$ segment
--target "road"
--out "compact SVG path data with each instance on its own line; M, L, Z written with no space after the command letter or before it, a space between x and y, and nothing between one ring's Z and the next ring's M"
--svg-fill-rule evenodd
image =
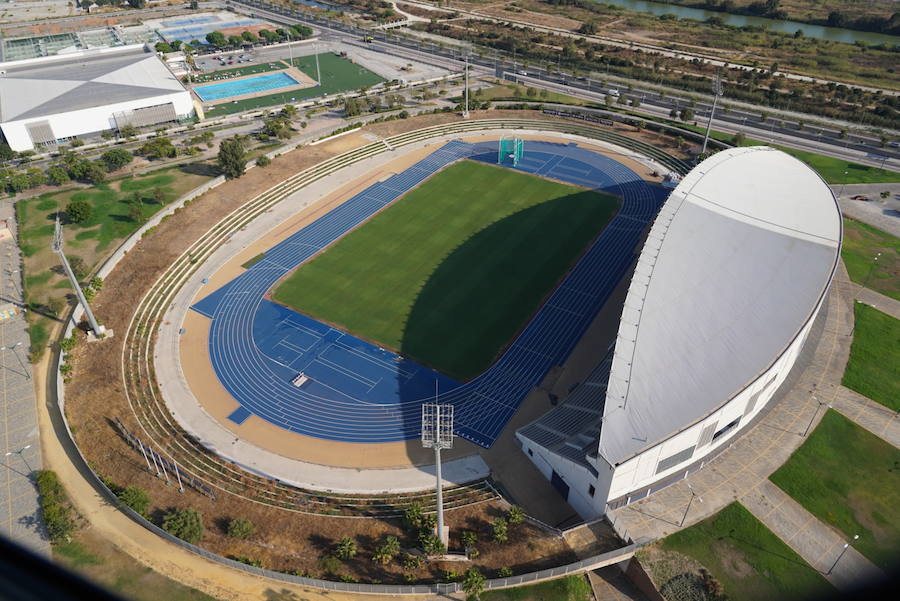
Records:
M857 132L849 133L842 139L843 124L838 122L827 125L800 125L817 118L810 116L786 113L763 107L755 107L729 101L730 108L718 110L713 121L713 129L732 133L743 131L748 136L871 166L900 171L900 148L881 148L881 139ZM377 36L373 43L365 44L366 48L459 70L464 68L463 50L452 47L442 47L430 41L413 40L385 31L362 30L350 25L247 0L232 4L262 17L284 22L301 22L318 26L323 33L322 39L339 39L348 44L360 46L363 34ZM514 80L519 79L531 85L565 93L579 98L603 102L612 85L608 81L592 78L578 78L563 72L530 66L527 74L511 60L496 54L492 56L469 55L470 69L478 75L503 75ZM627 90L615 84L619 94L629 101L636 99L641 106L627 108L631 111L651 117L668 117L671 110L678 110L691 106L698 124L704 124L711 108L711 100L698 101L682 96L680 91L670 90L642 82L627 82L632 88Z

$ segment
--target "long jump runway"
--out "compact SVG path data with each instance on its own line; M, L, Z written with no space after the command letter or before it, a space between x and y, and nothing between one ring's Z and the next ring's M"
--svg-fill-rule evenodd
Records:
M228 418L239 425L253 414L286 430L324 439L362 443L394 442L416 438L420 433L421 403L434 401L436 388L439 402L455 405L455 434L485 447L491 446L523 400L553 366L563 363L634 260L640 237L665 200L669 191L648 183L620 162L571 144L527 141L525 155L515 169L621 196L622 208L503 354L485 373L464 384L264 298L279 279L445 166L463 158L497 163L497 141L470 144L455 139L398 175L376 183L269 250L263 259L238 277L194 305L192 309L212 319L209 336L209 353L217 378L240 405ZM300 389L290 381L301 371L310 378Z

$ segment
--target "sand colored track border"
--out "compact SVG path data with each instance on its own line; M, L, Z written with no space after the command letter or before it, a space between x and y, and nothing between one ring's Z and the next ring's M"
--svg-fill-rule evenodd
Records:
M220 383L213 370L207 349L210 320L188 309L189 305L218 289L243 271L241 265L348 199L366 187L402 171L453 138L473 142L499 139L504 133L490 130L483 134L452 135L436 138L396 151L362 161L301 189L233 236L229 243L219 250L200 268L194 279L206 278L207 284L187 283L164 319L165 330L185 330L166 347L161 334L155 358L158 374L177 373L177 378L160 378L162 393L180 424L216 452L247 468L305 487L344 491L349 478L355 482L351 490L384 490L384 469L391 469L402 490L414 490L433 485L431 454L422 449L418 441L375 444L359 444L322 440L293 433L251 415L240 427L226 418L238 405ZM526 140L575 143L582 147L619 161L649 181L660 182L651 172L664 173L668 170L642 156L613 145L565 134L516 131ZM457 483L471 480L478 470L488 471L478 455L480 447L458 439L454 450L446 455L445 480ZM360 140L341 140L346 144L371 142L359 136ZM411 472L408 479L402 478L402 472ZM325 479L310 478L317 472ZM322 472L324 468L337 478Z

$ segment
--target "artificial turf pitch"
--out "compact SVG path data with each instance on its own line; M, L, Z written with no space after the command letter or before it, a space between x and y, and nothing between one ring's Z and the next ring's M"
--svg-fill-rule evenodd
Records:
M273 292L273 299L294 309L376 343L458 379L467 380L483 372L523 326L585 248L609 222L620 204L616 197L498 167L466 160L442 170L284 279Z

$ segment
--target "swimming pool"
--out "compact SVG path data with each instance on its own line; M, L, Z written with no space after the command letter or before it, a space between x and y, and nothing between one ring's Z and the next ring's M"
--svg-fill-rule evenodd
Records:
M274 89L299 85L299 82L285 72L264 75L243 79L195 87L194 90L203 101L209 101L261 92Z

